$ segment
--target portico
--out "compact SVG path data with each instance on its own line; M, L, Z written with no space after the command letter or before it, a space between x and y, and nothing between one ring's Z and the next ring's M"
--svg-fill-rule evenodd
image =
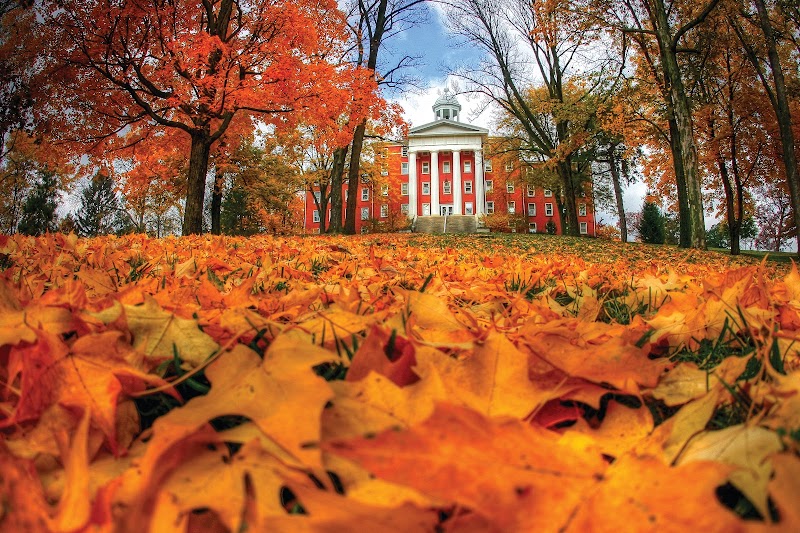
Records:
M488 134L488 129L462 123L458 120L461 107L454 95L445 90L444 94L434 103L433 110L437 120L411 129L408 136L409 180L409 216L480 214L484 213L485 201L483 170L483 143Z

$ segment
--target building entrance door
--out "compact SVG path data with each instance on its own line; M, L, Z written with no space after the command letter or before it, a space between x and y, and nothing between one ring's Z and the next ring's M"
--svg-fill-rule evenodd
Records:
M454 214L453 213L454 209L453 205L441 205L440 208L440 215L445 216Z

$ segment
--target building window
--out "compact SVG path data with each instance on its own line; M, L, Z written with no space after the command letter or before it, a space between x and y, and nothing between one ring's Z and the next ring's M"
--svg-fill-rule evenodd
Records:
M580 204L579 207L579 216L587 216L587 209L586 204Z
M492 172L493 170L492 160L488 159L490 160L485 160L484 164L484 168L485 172Z
M361 217L360 215L361 220L368 220L370 215L368 207L362 207L361 210Z
M408 146L405 146L405 145L401 147L401 156L403 157L407 157L408 155Z
M312 219L313 223L318 223L320 222L320 218L319 211L315 209L312 213Z
M586 222L580 222L580 229L579 227L580 234L584 235L588 234L588 223Z
M527 188L527 196L530 197L534 197L535 195L535 187L531 185L528 185Z
M401 162L401 174L406 175L410 174L409 173L409 163L407 162Z
M407 196L409 193L409 184L407 183L401 183L401 195Z
M321 192L317 191L318 192L314 192L314 197L316 202L319 203L321 200Z
M507 193L512 194L515 192L515 185L512 183L508 182L506 185Z
M444 181L443 184L443 194L451 194L452 190L452 182L450 181Z
M422 174L430 174L430 163L429 161L426 161L422 162Z
M464 181L464 193L469 194L471 194L473 191L472 185L472 181Z
M507 162L505 165L505 170L509 172L513 171L513 163L511 162Z
M444 161L442 164L442 170L443 174L450 174L451 172L451 163L448 161Z
M487 201L486 204L486 213L489 214L493 214L495 209L494 202L495 201Z
M368 201L369 199L369 188L362 188L361 191L361 200L364 201Z
M486 180L485 183L485 188L486 192L491 192L493 188L493 180Z
M423 182L422 185L422 194L425 195L430 195L430 182Z
M380 206L380 214L381 218L387 218L388 216L389 210L389 206L386 204L384 204Z
M402 214L408 215L409 211L409 204L401 204L401 208L400 209Z
M548 189L544 189L544 196L547 197L552 197L553 195L552 190Z
M537 233L537 223L533 222L529 223L529 233Z
M463 172L466 173L471 173L472 171L472 165L471 161L464 161L463 164Z
M549 217L553 216L553 204L551 203L545 203L545 216Z
M381 158L386 159L388 156L388 148L385 148L380 151Z
M384 196L388 196L389 192L389 185L387 184L382 184L381 187L381 195Z
M515 201L511 201L507 202L507 211L509 214L513 214L516 212L516 208Z
M474 215L473 204L472 202L465 202L465 214L468 215Z
M528 216L532 216L530 217L536 216L536 204L532 203L528 203L527 208L527 209Z

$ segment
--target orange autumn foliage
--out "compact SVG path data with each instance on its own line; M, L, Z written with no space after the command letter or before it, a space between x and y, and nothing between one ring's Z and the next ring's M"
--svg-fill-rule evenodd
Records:
M0 531L352 531L579 531L792 530L797 528L798 416L800 352L794 344L800 325L800 275L797 271L706 253L607 243L569 250L571 241L540 236L516 238L390 235L343 238L201 237L150 239L140 235L86 239L53 233L39 238L0 236L0 495L4 502ZM741 518L718 496L729 486L744 495L764 520ZM714 346L731 348L716 365L680 361L687 353ZM745 405L745 417L720 430L712 421Z

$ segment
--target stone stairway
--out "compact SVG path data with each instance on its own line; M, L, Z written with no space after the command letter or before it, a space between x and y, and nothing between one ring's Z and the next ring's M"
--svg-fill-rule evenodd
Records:
M477 217L470 215L450 215L448 216L418 216L414 224L413 231L419 233L441 234L442 233L475 233L477 230Z

